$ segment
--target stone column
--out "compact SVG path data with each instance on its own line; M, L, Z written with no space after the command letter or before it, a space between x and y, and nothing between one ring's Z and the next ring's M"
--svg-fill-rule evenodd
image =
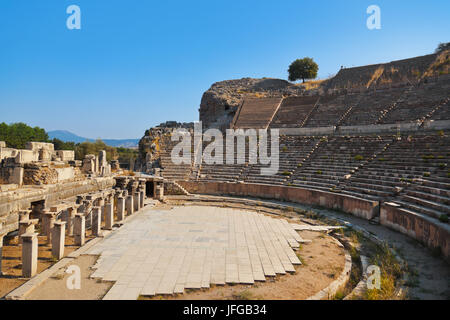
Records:
M136 211L140 210L140 193L136 191L135 193L134 191L134 200L133 198L134 206L134 211Z
M6 234L0 234L0 276L2 276L3 275L2 270L2 257L3 243L3 239Z
M59 260L63 258L64 254L65 238L65 234L66 222L55 222L52 232L52 256Z
M114 224L114 216L113 207L113 203L108 203L104 206L105 216L105 229L108 230L112 230L112 228Z
M35 231L35 226L38 222L40 220L36 219L30 219L28 220L23 220L19 222L19 228L18 233L19 239L19 243L22 243L21 235L25 234L26 233L34 233Z
M145 195L145 191L141 190L140 193L140 207L143 208L144 206Z
M116 211L117 209L116 215L117 213L117 218L118 222L122 222L124 220L125 214L125 198L124 198L120 196L117 199L117 204Z
M35 275L37 271L38 251L38 239L36 233L26 233L21 236L23 244L22 247L22 276L27 278L31 278Z
M101 208L99 207L94 207L92 211L92 235L95 236L99 236L101 231Z
M45 225L45 234L47 237L47 243L50 244L51 242L52 229L53 229L55 221L56 221L55 214L54 212L46 212L44 213L45 221L43 224Z
M97 206L101 207L104 206L105 202L105 199L103 198L99 198L97 202Z
M75 213L75 209L73 208L68 208L67 211L66 223L66 228L69 236L72 236L73 234L74 223Z
M126 209L127 215L129 215L133 214L134 210L133 197L132 195L128 195L126 199Z
M30 213L33 211L29 210L20 210L19 213L19 223L20 221L29 220L30 218Z
M75 245L79 246L83 246L85 242L85 216L82 214L77 214L76 216L75 214L74 227L74 235Z
M163 201L164 199L164 189L163 185L158 185L156 189L155 198L160 201Z

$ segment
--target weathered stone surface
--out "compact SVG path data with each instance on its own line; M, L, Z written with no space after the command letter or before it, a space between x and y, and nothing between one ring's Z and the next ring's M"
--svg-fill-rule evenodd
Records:
M21 236L22 242L22 276L26 278L30 278L34 276L37 272L38 252L38 241L36 233L26 233Z
M58 260L62 259L64 255L65 237L66 222L55 222L54 229L53 227L52 234L52 256Z
M293 265L301 264L290 244L299 245L294 236L295 232L289 224L280 223L279 219L275 219L253 212L223 208L201 207L187 207L177 207L171 210L145 210L138 215L99 244L93 246L87 253L94 255L101 255L91 277L116 282L104 299L137 299L138 295L172 294L176 292L183 292L185 288L209 288L211 284L239 283L251 284L257 281L264 281L269 277L295 271ZM124 287L137 290L127 291Z

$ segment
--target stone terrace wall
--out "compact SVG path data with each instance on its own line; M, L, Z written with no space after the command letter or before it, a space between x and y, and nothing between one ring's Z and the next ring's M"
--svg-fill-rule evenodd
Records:
M95 178L81 181L56 184L38 188L26 188L19 190L4 192L0 193L0 223L2 226L2 230L6 230L8 232L18 229L18 211L28 209L30 208L32 202L45 201L46 207L53 205L63 200L82 194L101 190L114 187L115 182L114 178L108 177L106 178Z
M220 195L248 196L280 200L311 205L317 205L328 208L342 211L368 220L378 215L379 207L378 201L374 201L362 199L351 196L316 190L293 187L267 185L259 184L235 183L206 182L202 183L182 181L177 182L189 192L194 193Z
M380 223L385 226L407 235L431 248L439 248L444 258L450 263L450 226L435 219L400 208L398 205L390 203L382 203L380 211Z
M428 69L436 59L437 55L435 54L428 55L401 60L394 61L387 63L377 64L351 68L344 68L340 70L336 76L328 81L327 88L334 89L367 87L370 85L382 85L390 83L397 83L417 81Z

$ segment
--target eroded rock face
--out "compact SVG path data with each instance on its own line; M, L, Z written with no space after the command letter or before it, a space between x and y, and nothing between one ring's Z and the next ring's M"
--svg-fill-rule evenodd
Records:
M169 140L171 135L174 130L182 128L192 131L194 127L194 122L182 123L174 121L167 121L153 128L146 130L145 135L139 140L139 156L135 163L135 170L153 174L160 168L160 151L166 148L165 144Z
M203 123L203 128L219 128L221 129L228 128L239 106L245 97L252 98L258 98L284 96L295 95L299 95L305 90L300 86L295 85L285 80L268 78L257 79L251 78L243 78L235 80L228 80L214 83L202 96L199 112L199 118Z

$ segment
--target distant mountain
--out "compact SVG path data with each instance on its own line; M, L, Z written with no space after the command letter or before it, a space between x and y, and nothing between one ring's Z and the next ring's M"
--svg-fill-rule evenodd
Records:
M86 141L94 143L95 139L91 139L79 136L71 132L64 130L55 130L47 132L50 139L56 138L61 140L65 142L70 142L81 143ZM138 145L139 139L102 139L103 142L108 145L113 147L117 147L136 148Z

